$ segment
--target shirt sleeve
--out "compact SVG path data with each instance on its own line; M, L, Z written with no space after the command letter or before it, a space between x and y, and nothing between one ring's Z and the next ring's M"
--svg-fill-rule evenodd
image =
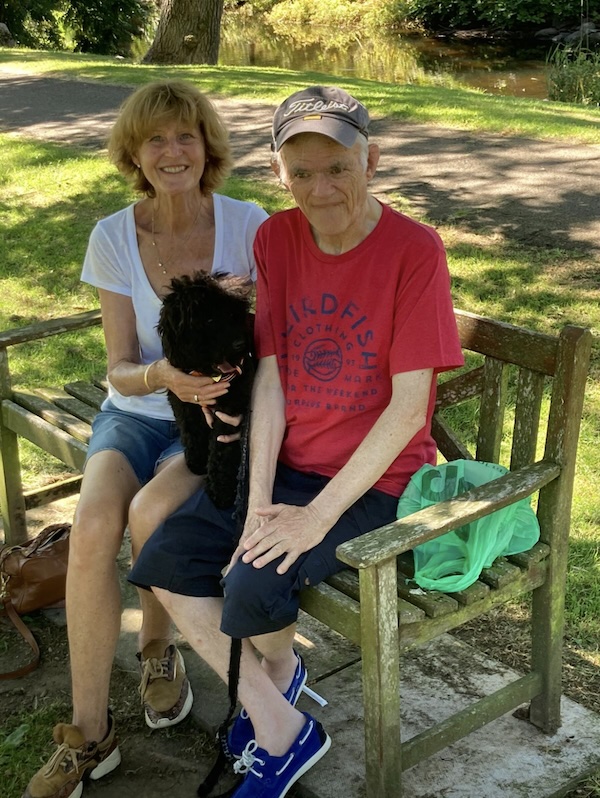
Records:
M126 242L117 240L122 237L115 235L110 236L101 221L95 227L90 236L82 270L81 280L99 288L123 295L132 296L131 276L124 267L126 247ZM121 256L117 253L121 248Z
M246 228L246 249L248 254L248 258L250 266L250 275L253 282L257 283L257 266L254 249L254 244L258 230L265 220L269 218L267 212L259 206L252 204Z
M256 354L259 359L275 354L276 350L269 303L270 299L265 258L265 232L263 227L257 233L254 244L254 253L257 269L256 306L254 332Z
M413 251L409 272L399 281L396 297L392 344L390 354L390 375L431 367L436 373L461 366L464 361L455 319L450 287L450 278L443 244L435 232L429 228L429 241L421 241L421 246Z

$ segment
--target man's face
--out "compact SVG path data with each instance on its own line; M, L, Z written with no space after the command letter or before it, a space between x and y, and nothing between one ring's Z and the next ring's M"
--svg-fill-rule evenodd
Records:
M317 236L333 237L342 236L360 231L367 212L368 183L374 172L377 161L374 147L369 148L366 158L367 149L358 142L351 148L347 148L326 136L314 133L305 133L295 136L283 145L281 153L284 168L281 177L290 190L298 206L307 218Z

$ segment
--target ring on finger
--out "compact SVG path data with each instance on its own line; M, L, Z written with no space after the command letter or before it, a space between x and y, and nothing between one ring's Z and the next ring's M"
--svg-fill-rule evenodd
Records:
M198 394L194 394L194 402L197 403L199 402Z

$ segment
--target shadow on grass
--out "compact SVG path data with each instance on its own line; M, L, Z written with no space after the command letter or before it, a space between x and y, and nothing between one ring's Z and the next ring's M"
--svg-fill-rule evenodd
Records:
M178 76L194 80L205 91L232 97L257 98L276 103L294 91L312 84L337 82L367 104L374 115L392 116L426 123L443 119L466 128L478 126L485 120L486 129L507 132L507 128L518 129L525 135L539 135L541 114L546 120L544 135L551 134L568 138L575 128L588 133L591 141L598 141L598 113L586 107L491 95L465 88L449 88L441 86L382 83L373 80L336 76L320 72L246 66L206 66L202 65L168 66L115 62L101 57L69 53L52 53L51 57L40 51L14 50L0 52L0 63L27 66L48 63L47 69L40 69L48 75L52 67L61 74L81 79L131 86L162 78Z

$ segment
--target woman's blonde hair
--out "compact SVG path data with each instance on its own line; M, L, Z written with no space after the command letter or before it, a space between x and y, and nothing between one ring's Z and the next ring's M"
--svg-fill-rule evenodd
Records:
M155 194L154 189L133 159L144 140L153 130L165 124L176 122L199 130L204 142L206 153L206 165L200 181L200 189L203 194L208 194L216 190L223 182L231 170L232 162L227 131L212 103L191 83L181 80L163 80L144 85L127 98L122 105L108 142L109 158L133 185L134 189L152 198Z

